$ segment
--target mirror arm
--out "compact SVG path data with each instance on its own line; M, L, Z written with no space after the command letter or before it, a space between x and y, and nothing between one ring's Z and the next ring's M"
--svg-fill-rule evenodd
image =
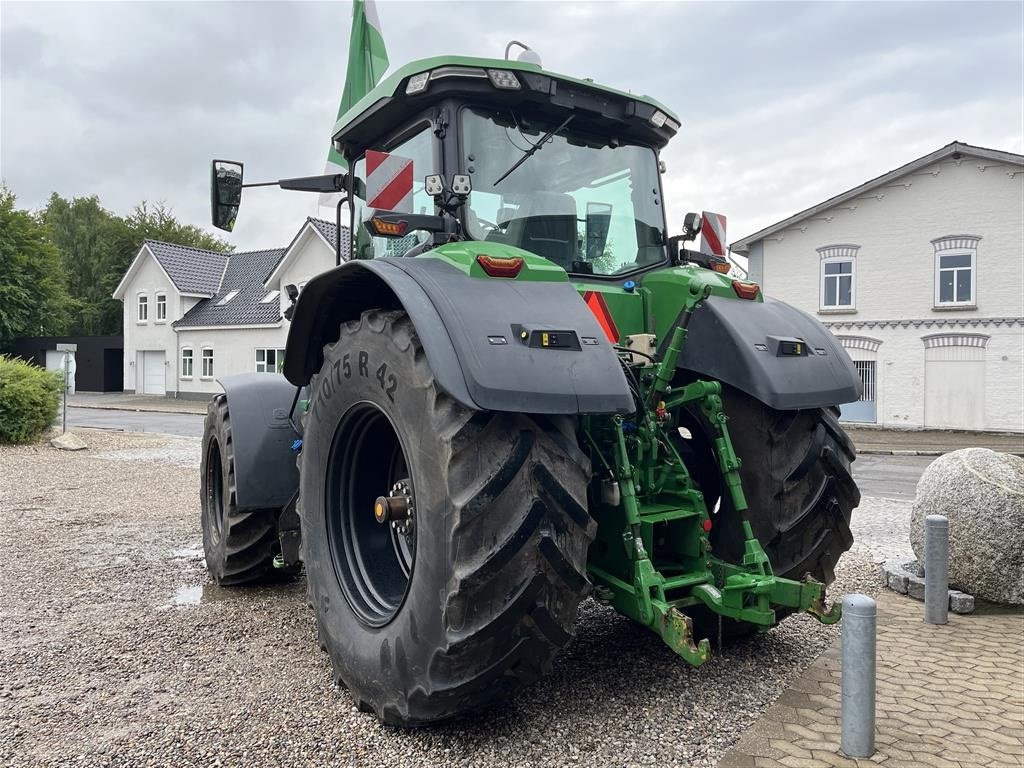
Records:
M346 192L347 180L347 173L316 176L283 179L275 183L281 188L289 190L327 193L334 192Z

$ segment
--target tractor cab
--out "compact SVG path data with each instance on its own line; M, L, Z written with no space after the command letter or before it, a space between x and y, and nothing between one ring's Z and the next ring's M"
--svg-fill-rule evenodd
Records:
M385 80L338 121L332 141L349 163L354 258L415 255L435 243L461 239L501 243L541 256L572 274L621 277L666 262L668 246L658 152L680 128L677 118L655 100L545 71L533 62L443 56L410 63Z

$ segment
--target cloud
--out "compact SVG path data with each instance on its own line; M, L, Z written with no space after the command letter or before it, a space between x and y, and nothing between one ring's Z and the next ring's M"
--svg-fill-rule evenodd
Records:
M443 53L500 56L508 39L522 39L540 52L548 69L657 97L681 116L683 129L667 150L666 201L671 226L678 229L686 210L716 210L728 214L731 241L955 140L1024 152L1022 5L1002 3L690 3L378 2L392 66ZM319 173L344 79L350 7L347 3L3 3L0 7L0 173L24 206L41 206L52 190L65 195L98 194L106 207L125 213L141 199L167 202L184 221L208 226L208 163L212 156L243 160L251 180ZM249 189L233 240L241 249L284 245L307 215L317 213L315 195Z

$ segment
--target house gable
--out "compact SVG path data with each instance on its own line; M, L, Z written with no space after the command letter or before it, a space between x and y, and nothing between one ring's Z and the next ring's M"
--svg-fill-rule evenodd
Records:
M334 266L336 261L335 242L337 235L337 227L334 223L308 216L307 219L285 250L285 254L276 267L267 277L264 284L270 290L283 290L284 283L280 277L286 272L293 274L304 274L309 272L311 276ZM349 256L350 240L347 227L342 227L342 259L347 260ZM327 247L331 255L330 264L324 265L320 255L322 249L312 246L314 241ZM315 254L312 266L303 263L308 259L311 253ZM316 268L315 272L309 271Z
M954 141L944 147L833 197L825 201L730 244L730 251L745 255L756 249L758 243L789 228L798 227L806 221L819 216L827 216L830 210L851 203L856 208L856 199L873 196L880 200L884 197L884 188L901 182L906 186L906 177L921 173L934 172L926 169L950 157L957 165L969 157L975 162L983 161L979 168L984 169L994 166L1005 165L1015 169L1010 172L1011 177L1024 171L1024 156L1009 152L985 148Z

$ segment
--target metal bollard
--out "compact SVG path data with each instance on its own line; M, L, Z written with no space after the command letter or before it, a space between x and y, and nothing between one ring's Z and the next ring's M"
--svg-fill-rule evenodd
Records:
M842 607L841 734L841 751L849 757L868 758L875 752L876 639L876 602L863 594L852 594L843 596Z
M932 624L946 624L948 620L949 523L945 516L937 515L928 515L925 520L925 599L924 622Z

